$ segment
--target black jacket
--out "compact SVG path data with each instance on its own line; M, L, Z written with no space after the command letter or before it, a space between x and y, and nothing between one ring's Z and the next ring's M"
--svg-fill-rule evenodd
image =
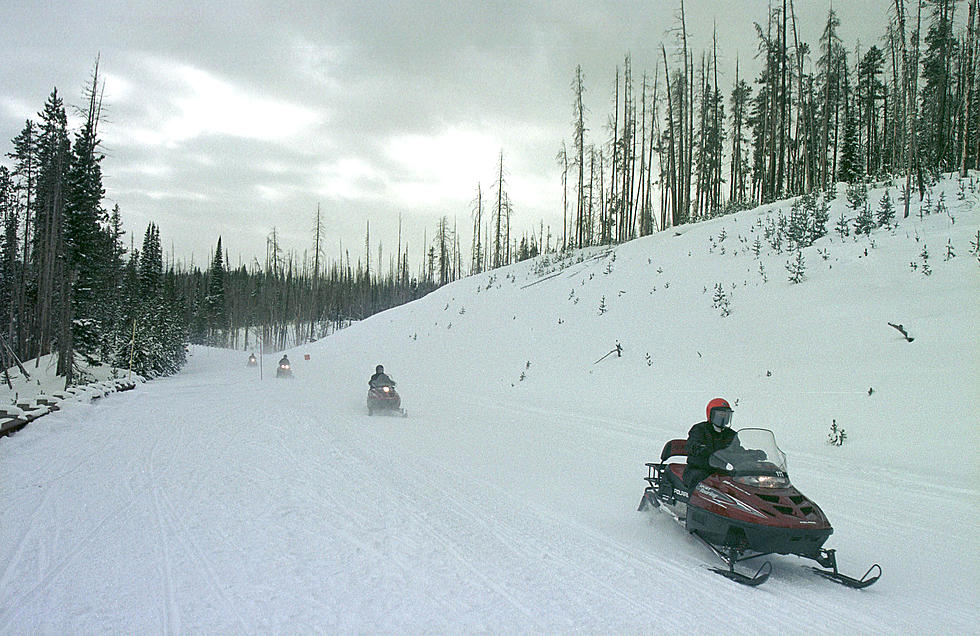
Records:
M689 467L710 473L711 469L708 462L710 455L717 451L728 447L736 436L736 432L730 428L724 428L719 432L707 421L696 424L690 429L686 445L687 455L687 463Z
M376 388L386 386L395 386L394 381L386 374L382 372L378 372L373 375L369 381L369 388Z

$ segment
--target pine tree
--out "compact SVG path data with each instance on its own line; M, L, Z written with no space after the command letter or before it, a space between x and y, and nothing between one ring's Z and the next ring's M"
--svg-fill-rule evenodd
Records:
M65 266L65 252L63 226L65 203L65 181L70 162L70 143L67 130L67 118L62 100L55 89L50 95L39 115L41 119L37 149L38 169L36 197L37 209L32 248L32 258L34 266L34 280L32 284L37 297L36 321L32 336L37 344L32 351L36 356L50 352L53 340L58 346L57 374L70 381L73 365L71 341L70 287Z
M118 366L128 367L131 360L133 371L147 377L157 377L174 373L182 366L185 360L185 334L180 303L176 296L174 276L170 275L164 278L161 244L157 227L151 222L146 231L141 251L133 255L127 268L126 283L129 310L126 322L130 330L125 336L118 339L121 345L117 350L115 361Z
M878 226L891 227L895 218L895 209L890 197L889 191L886 188L886 190L879 202L879 207L877 213L877 222Z
M801 250L797 250L795 259L790 261L786 264L786 268L790 275L789 277L789 281L795 284L801 283L805 278L805 261Z
M927 245L923 244L923 248L920 253L920 257L923 263L921 269L924 275L928 276L931 275L932 271L928 261L930 256L927 247Z
M840 237L842 239L850 235L850 225L848 221L842 212L836 223L834 228L836 232Z
M877 174L881 168L883 159L881 139L882 137L878 121L878 101L885 96L885 85L877 78L882 72L884 61L884 53L876 46L871 46L867 52L861 59L858 67L857 108L860 113L861 128L863 129L864 141L865 173L871 175Z
M713 308L720 310L722 317L728 317L731 313L731 302L721 283L716 283L714 288L713 303Z
M792 205L788 223L786 230L786 237L790 243L790 248L794 247L798 249L809 246L810 228L810 219L803 204L802 198L798 198Z
M870 234L871 230L875 227L875 220L870 207L866 202L863 208L854 221L854 228L855 234Z
M827 224L829 220L830 204L824 197L817 201L815 193L810 193L812 194L803 196L809 196L813 203L811 215L812 221L810 232L810 244L823 237L827 234Z
M225 292L225 270L223 260L221 237L219 237L216 248L208 274L208 290L204 304L208 335L208 342L213 346L222 346L226 345L228 325Z
M821 139L819 143L820 181L824 189L834 182L836 174L830 155L835 153L837 145L836 133L837 121L842 99L840 85L841 63L844 53L841 41L837 31L840 26L840 21L835 12L830 9L820 41L820 57L817 62L820 97L820 134Z
M864 167L862 157L862 149L858 138L859 124L855 110L850 108L850 112L846 115L841 150L841 156L838 174L840 180L852 183L861 179L864 174Z
M112 264L109 260L112 255L104 249L102 228L108 219L101 203L104 193L100 163L104 157L98 150L97 128L100 117L101 104L98 98L98 64L97 62L92 85L88 92L88 108L84 125L76 137L65 181L64 236L66 260L66 273L70 281L71 349L83 356L89 364L98 364L102 348L101 339L104 333L104 324L108 318L104 301Z
M6 338L8 343L12 342L16 317L16 286L19 275L19 263L17 258L18 246L18 216L15 203L14 184L9 171L5 166L0 166L0 218L3 228L2 244L0 244L0 317L7 319L7 333L0 335Z
M138 253L137 275L138 279L138 295L148 299L160 297L163 289L162 278L162 252L158 229L154 223L150 223L145 233L142 248Z
M730 96L731 117L731 126L730 183L729 200L741 203L745 202L748 196L746 180L750 168L749 161L749 156L746 150L748 146L748 141L746 137L747 108L751 97L751 87L743 80L738 80L738 60L736 60L736 80Z
M953 17L955 4L953 0L930 0L931 12L929 27L924 38L925 50L922 63L922 76L924 83L921 93L921 113L920 128L923 141L922 152L928 157L927 164L933 171L950 171L958 161L953 140L953 126L954 108L952 60L958 48L953 33Z
M38 139L37 126L28 119L20 134L12 140L14 151L6 155L15 161L10 174L14 181L14 206L23 222L23 230L21 238L21 266L16 286L16 304L17 318L16 323L10 322L14 332L9 333L9 344L15 348L20 358L27 359L35 356L30 350L32 334L29 332L36 327L37 313L36 300L28 297L28 286L35 284L30 247L32 237L36 232L32 224L35 220L37 207Z
M868 194L867 184L861 182L856 183L852 183L847 186L846 195L849 207L855 210L858 210L866 206L867 202Z

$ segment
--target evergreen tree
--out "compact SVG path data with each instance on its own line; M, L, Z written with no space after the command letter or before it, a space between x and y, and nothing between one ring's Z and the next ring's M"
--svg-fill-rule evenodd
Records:
M840 180L852 183L861 179L864 174L864 169L861 144L858 137L859 125L856 111L852 109L845 117L843 137L841 144L841 155L838 176Z
M867 184L860 182L848 184L846 191L846 199L847 197L849 207L855 210L859 210L865 206L867 202L868 193Z
M104 324L108 319L104 298L107 292L107 281L111 279L111 253L105 250L102 229L108 218L101 205L104 193L100 163L104 157L98 150L97 128L101 107L98 97L97 64L90 93L86 120L81 131L77 134L65 180L64 236L67 274L70 282L70 308L72 328L71 349L84 357L89 364L97 364L102 347L100 340Z
M878 103L885 95L885 85L877 78L882 72L884 61L884 53L876 46L872 46L861 59L858 68L857 102L856 107L860 114L860 120L864 138L864 155L865 159L864 172L870 175L877 174L881 169L883 160L882 135L879 124L878 111Z
M879 202L879 205L877 213L877 222L878 226L891 227L895 219L895 209L890 197L888 189L886 190Z
M128 289L136 294L129 302L132 330L129 338L119 339L125 344L117 350L116 365L127 367L131 359L133 371L150 378L175 373L185 361L185 334L173 276L169 276L166 287L162 265L162 253L158 228L151 222L146 231L141 251L133 255L127 275Z
M7 320L8 329L6 334L0 334L0 336L6 337L8 342L12 342L13 338L16 315L15 298L16 286L19 276L19 265L17 257L18 245L18 216L15 203L14 184L9 171L5 166L0 166L0 218L3 228L2 244L0 244L0 317Z
M792 206L786 230L786 238L790 243L790 247L798 250L810 244L810 219L805 208L801 197L794 202Z
M810 233L810 244L827 234L827 224L829 221L830 203L826 199L821 197L818 201L815 193L812 192L808 195L804 195L805 200L812 201L812 209L811 213L812 223Z
M925 49L922 64L922 76L924 83L921 93L920 127L922 143L921 150L928 157L926 164L934 171L950 171L958 162L953 141L954 96L953 91L953 60L958 48L953 33L954 0L930 0L931 12L929 27L924 39Z
M875 220L869 204L865 203L863 208L854 221L854 228L855 234L870 234L871 230L875 227Z
M805 278L805 261L801 250L797 250L795 259L792 260L787 263L786 268L789 273L789 281L795 284L801 283Z
M836 172L831 156L836 157L838 119L842 104L840 75L843 67L844 50L837 31L840 26L840 21L835 12L830 9L820 41L820 57L817 62L819 91L820 95L819 130L820 140L819 144L820 182L824 188L835 182Z
M19 135L12 140L14 151L6 155L15 161L10 174L14 181L14 206L23 223L23 230L20 240L21 265L16 287L16 302L17 320L11 322L12 332L9 332L9 344L17 349L18 355L24 359L32 358L30 346L32 336L31 331L37 324L36 298L28 289L37 283L33 274L30 243L32 237L36 232L33 225L37 210L38 137L37 126L29 119Z
M836 223L834 228L836 232L840 237L842 239L850 235L850 226L848 221L842 212Z
M138 252L137 276L138 284L137 289L139 296L149 299L160 297L162 293L162 251L158 229L154 223L150 223L144 235L141 251Z
M729 200L741 203L746 202L748 195L746 184L746 177L749 173L749 155L747 151L748 141L746 137L747 109L751 96L751 87L743 80L738 80L738 64L736 61L736 81L730 96L731 116L731 146L730 165L731 171L729 183Z
M221 238L219 237L208 275L208 288L204 303L205 317L208 327L208 343L214 346L225 346L228 327L225 294L225 270L223 262L223 256Z
M70 381L73 365L71 342L70 288L65 269L65 253L63 229L65 202L65 181L70 162L70 144L67 128L67 118L62 99L54 89L39 115L41 122L37 148L38 170L36 197L37 211L32 245L34 269L33 287L36 294L36 325L32 335L36 343L32 353L38 355L52 351L52 341L58 344L57 373Z

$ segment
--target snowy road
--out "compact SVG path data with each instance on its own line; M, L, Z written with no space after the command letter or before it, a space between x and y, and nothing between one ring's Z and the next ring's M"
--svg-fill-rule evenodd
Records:
M823 505L838 529L830 544L841 549L842 569L858 576L876 559L886 574L873 589L855 592L809 576L795 557L776 557L771 581L760 589L745 589L707 571L710 555L664 515L634 512L642 489L643 462L651 458L650 431L625 419L580 416L491 396L461 400L452 391L406 386L402 393L411 418L367 418L359 394L326 391L309 379L260 382L240 367L239 354L198 349L187 372L102 401L48 416L1 444L0 633L266 633L275 632L412 633L634 633L650 631L716 633L966 633L976 628L974 568L950 555L950 545L975 546L976 513L943 536L922 532L945 513L951 495L976 499L976 491L922 484L914 474L876 474L871 490L854 491L861 476L843 485L838 476L821 477L814 458L792 457L798 485ZM853 497L876 503L856 514Z

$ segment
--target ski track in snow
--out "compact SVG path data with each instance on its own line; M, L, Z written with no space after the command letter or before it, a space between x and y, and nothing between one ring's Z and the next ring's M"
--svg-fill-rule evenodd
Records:
M706 603L708 618L759 633L794 632L800 616L819 612L829 604L838 609L807 633L873 633L895 623L889 605L878 607L880 597L901 592L888 563L877 587L857 593L811 577L795 557L772 557L775 573L759 590L738 587L709 572L710 554L663 513L623 511L613 527L594 526L574 512L563 513L562 501L530 499L503 474L467 473L465 466L399 444L408 431L432 428L440 420L429 418L372 418L331 405L303 405L299 391L266 385L224 395L229 413L216 420L167 413L168 392L152 397L154 386L145 387L140 421L132 423L130 443L111 443L91 462L72 454L50 467L55 474L4 555L2 633L53 632L99 618L64 615L49 622L44 615L60 603L62 587L85 560L99 556L92 546L137 537L113 531L126 517L146 520L139 571L156 571L155 606L125 606L105 584L87 592L106 607L103 619L130 629L172 634L224 628L243 633L277 631L294 624L340 631L632 632L648 629L678 631L690 628L689 603ZM580 463L588 449L635 445L643 429L615 419L555 412L509 400L481 400L469 407L483 414L475 422L506 449L528 415L549 420L549 430L561 430L561 448L536 448L559 456L551 464ZM131 484L128 496L111 504L100 519L72 543L50 542L57 556L32 580L23 569L29 542L48 543L52 531L42 518L55 513L50 502L70 498L73 481L61 477L73 473L82 481L102 468ZM865 517L836 513L837 530L874 534L873 520L895 502L887 499ZM951 615L940 598L935 608L917 607L922 615L968 625L972 611ZM122 422L133 405L110 401L98 407L99 418ZM265 568L237 567L250 561L249 552L301 576L296 580ZM199 391L191 412L208 414L211 393ZM875 476L882 493L904 479L888 473ZM949 489L918 487L913 495L928 500ZM642 489L640 463L628 504L635 504ZM893 531L904 535L920 527L915 517ZM249 533L259 526L275 536L249 540ZM841 561L850 564L866 557L844 552ZM772 620L791 603L794 617ZM311 565L326 562L333 567L319 572Z

